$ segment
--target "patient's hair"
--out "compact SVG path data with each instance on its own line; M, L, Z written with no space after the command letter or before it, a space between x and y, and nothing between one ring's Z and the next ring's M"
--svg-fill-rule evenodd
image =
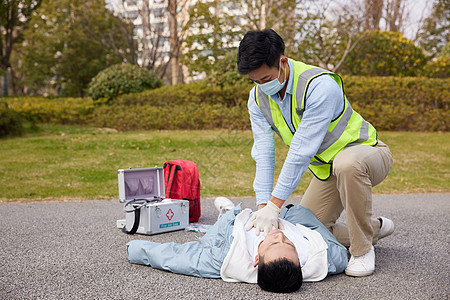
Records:
M303 280L301 267L286 258L282 258L265 264L261 255L259 262L257 281L258 285L264 290L279 293L285 293L294 292L300 289Z

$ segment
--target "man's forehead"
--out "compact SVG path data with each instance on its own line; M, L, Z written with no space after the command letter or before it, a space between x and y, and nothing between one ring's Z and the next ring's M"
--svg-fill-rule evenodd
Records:
M262 80L267 78L265 77L270 77L271 75L272 68L270 68L267 64L263 64L261 67L248 73L248 78L252 80Z
M299 262L298 254L295 247L289 246L285 244L279 244L277 245L272 247L268 247L264 253L264 260L268 262L278 259L283 258L287 258L287 259L292 261L297 264L297 259Z

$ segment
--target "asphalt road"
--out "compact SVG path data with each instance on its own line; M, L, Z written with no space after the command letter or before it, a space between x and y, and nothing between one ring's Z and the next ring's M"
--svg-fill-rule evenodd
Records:
M194 240L200 233L180 231L152 236L128 236L116 228L116 220L123 218L122 204L117 201L49 202L9 203L0 204L0 299L226 299L432 299L448 299L450 294L450 279L449 236L450 194L411 194L407 195L374 195L374 214L392 218L396 224L396 230L393 235L380 241L376 247L376 271L372 276L361 278L348 277L344 274L331 276L320 282L304 284L298 293L281 295L264 292L256 285L237 283L226 283L219 279L205 279L173 274L148 267L130 264L127 260L125 244L132 239L145 239L158 242L184 242ZM201 223L212 224L218 216L211 199L203 199ZM244 207L253 207L254 199L232 199L236 204L242 201ZM295 199L294 204L298 203L300 199Z

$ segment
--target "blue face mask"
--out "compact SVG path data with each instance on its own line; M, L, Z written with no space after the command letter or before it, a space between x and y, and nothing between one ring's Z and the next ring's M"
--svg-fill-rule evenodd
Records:
M262 84L257 84L261 89L264 94L271 96L277 94L284 86L286 82L286 71L285 74L285 78L283 82L284 83L280 83L278 79L279 75L280 77L281 69L281 57L280 59L279 68L279 72L277 78L269 82Z

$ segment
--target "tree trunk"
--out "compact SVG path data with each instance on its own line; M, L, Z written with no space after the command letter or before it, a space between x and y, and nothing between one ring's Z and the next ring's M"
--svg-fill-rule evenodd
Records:
M11 66L10 71L11 77L10 75L12 91L13 95L20 95L19 86L18 88L17 81L18 81L17 76L13 68Z
M375 30L379 30L380 21L382 16L383 6L383 0L365 0L365 29L371 31Z
M172 85L175 85L179 83L179 43L178 39L177 10L177 0L169 0L168 3L169 15L170 41L171 61Z
M392 15L390 19L389 26L389 30L392 31L399 31L401 27L402 23L403 14L402 7L402 0L394 0L392 4Z
M2 75L2 96L8 96L9 93L8 92L9 85L8 74L8 69L6 69Z

